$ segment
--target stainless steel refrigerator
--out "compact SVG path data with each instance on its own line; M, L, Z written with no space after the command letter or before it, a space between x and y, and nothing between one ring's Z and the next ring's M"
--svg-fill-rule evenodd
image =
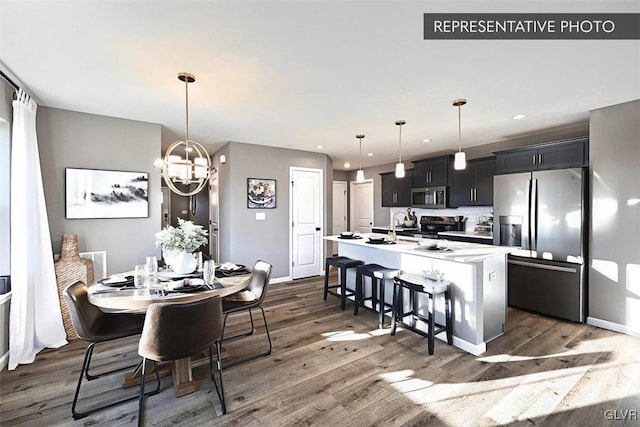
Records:
M508 257L508 305L579 322L584 322L586 302L585 279L586 270L584 264L586 258L586 191L585 168L577 168L502 175L494 176L494 244L515 247Z

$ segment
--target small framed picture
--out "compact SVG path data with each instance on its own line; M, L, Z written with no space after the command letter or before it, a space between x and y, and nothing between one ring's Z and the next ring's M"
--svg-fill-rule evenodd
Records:
M145 218L149 216L148 192L148 172L135 172L73 168L65 168L65 218L70 219L123 218Z
M247 178L247 207L250 209L271 209L276 208L276 179L251 178Z

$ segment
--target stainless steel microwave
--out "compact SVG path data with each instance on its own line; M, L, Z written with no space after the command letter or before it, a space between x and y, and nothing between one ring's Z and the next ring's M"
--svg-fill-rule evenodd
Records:
M428 208L435 208L437 209L446 208L448 203L447 186L437 186L433 187L429 187L411 188L411 207Z

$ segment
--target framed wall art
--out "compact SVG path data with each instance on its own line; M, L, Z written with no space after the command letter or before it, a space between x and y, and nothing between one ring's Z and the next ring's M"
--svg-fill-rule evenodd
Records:
M276 179L251 178L247 178L247 207L251 209L269 209L276 208Z
M65 218L70 219L111 218L145 218L149 216L148 192L148 172L136 172L73 168L65 168Z

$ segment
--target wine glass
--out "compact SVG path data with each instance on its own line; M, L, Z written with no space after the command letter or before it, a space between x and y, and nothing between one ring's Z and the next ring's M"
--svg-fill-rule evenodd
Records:
M147 279L151 281L156 278L155 277L157 273L158 269L158 264L157 257L155 256L150 256L146 257L146 264Z
M205 283L208 287L212 288L215 281L215 260L205 260L203 264L203 279Z
M140 264L135 266L134 271L134 286L139 289L141 288L145 288L146 281L147 277L147 272L146 265Z

